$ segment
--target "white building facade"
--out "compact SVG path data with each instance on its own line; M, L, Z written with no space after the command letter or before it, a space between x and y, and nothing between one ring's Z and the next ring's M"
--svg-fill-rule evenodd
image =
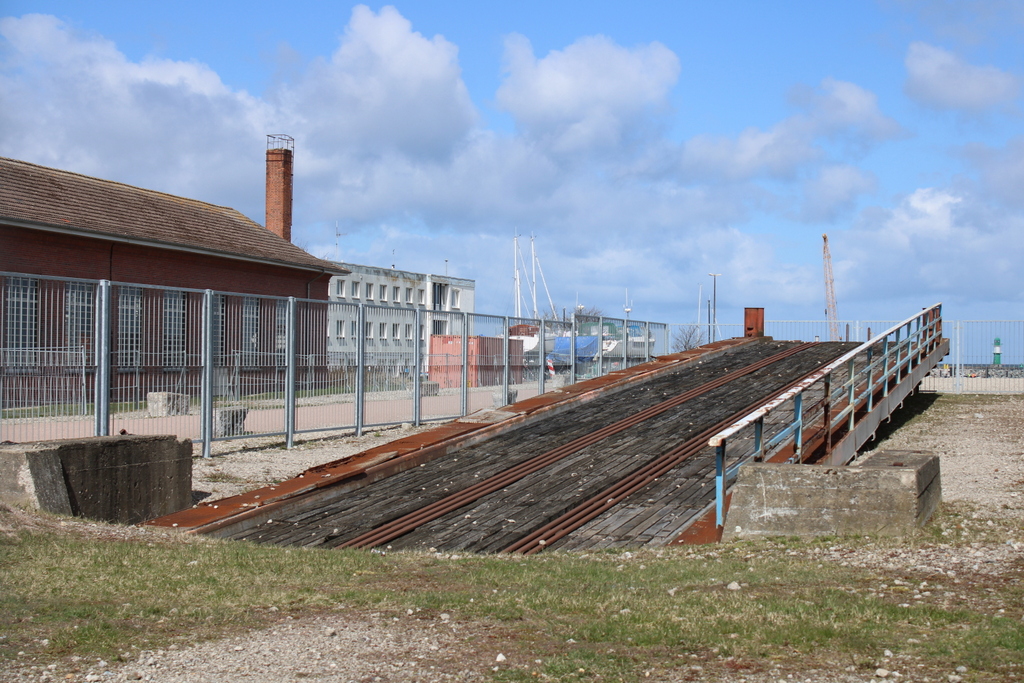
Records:
M346 263L335 262L351 273L331 278L329 292L328 337L328 355L345 362L356 351L362 333L365 351L371 354L371 364L407 366L412 363L416 343L425 344L430 335L462 334L463 313L475 313L475 280Z

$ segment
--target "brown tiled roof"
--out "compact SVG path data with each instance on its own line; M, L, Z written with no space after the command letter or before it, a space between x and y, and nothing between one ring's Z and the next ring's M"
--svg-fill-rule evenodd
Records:
M0 157L0 218L43 224L86 234L144 241L177 248L196 249L218 253L228 257L264 260L311 269L342 273L346 271L331 263L315 257L273 233L234 209L42 166L22 161Z

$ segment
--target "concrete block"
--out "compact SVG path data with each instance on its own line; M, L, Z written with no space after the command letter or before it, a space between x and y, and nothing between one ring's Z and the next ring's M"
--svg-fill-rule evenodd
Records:
M516 389L509 389L506 394L499 389L499 390L493 392L492 397L494 407L502 407L507 405L511 405L517 402L518 390Z
M244 423L247 416L248 409L243 406L227 406L229 407L215 408L213 412L213 433L214 437L218 437L237 436L245 433Z
M187 415L189 412L189 407L190 403L188 395L169 392L147 392L147 403L148 415L151 417L159 417L181 415Z
M941 501L941 483L939 458L927 452L913 451L888 451L874 454L847 467L829 467L809 465L755 463L741 467L734 487L724 530L724 538L787 535L807 537L826 535L863 534L901 535L925 524Z
M0 448L0 498L3 502L23 508L38 509L60 514L72 515L72 509L63 477L63 472L59 456L52 450L37 451L27 446L5 445Z
M0 497L6 502L21 506L119 523L137 523L191 506L192 445L190 440L179 440L173 436L126 435L4 445L0 446Z

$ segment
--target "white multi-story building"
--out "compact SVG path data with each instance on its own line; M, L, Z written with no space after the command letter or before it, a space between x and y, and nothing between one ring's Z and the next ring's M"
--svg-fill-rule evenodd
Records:
M462 334L461 313L473 313L475 309L475 280L338 262L350 274L332 277L330 281L328 325L328 352L336 358L345 358L356 351L359 338L359 309L362 304L364 348L390 363L411 360L417 339L424 344L430 335Z

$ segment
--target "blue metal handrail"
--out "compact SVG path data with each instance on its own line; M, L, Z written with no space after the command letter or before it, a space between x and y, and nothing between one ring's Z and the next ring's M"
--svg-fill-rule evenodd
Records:
M830 449L832 432L846 420L850 431L854 428L857 407L866 403L869 412L873 409L876 392L888 397L890 385L898 385L941 337L941 304L936 304L906 319L843 355L710 438L708 445L716 448L716 521L718 526L724 525L724 503L726 486L736 477L739 467L753 460L760 461L792 440L795 451L789 462L803 462L804 392L820 382L824 383L822 403L829 427L825 430L826 450ZM734 459L733 465L727 467L727 445L729 438L751 425L754 429L754 443L751 450ZM765 440L764 419L791 400L793 404L793 415L786 425ZM832 387L832 373L844 367L846 380L838 386ZM856 358L866 353L866 363L857 371ZM879 345L883 346L881 355L873 359L874 349ZM834 413L831 406L845 402L845 406Z

